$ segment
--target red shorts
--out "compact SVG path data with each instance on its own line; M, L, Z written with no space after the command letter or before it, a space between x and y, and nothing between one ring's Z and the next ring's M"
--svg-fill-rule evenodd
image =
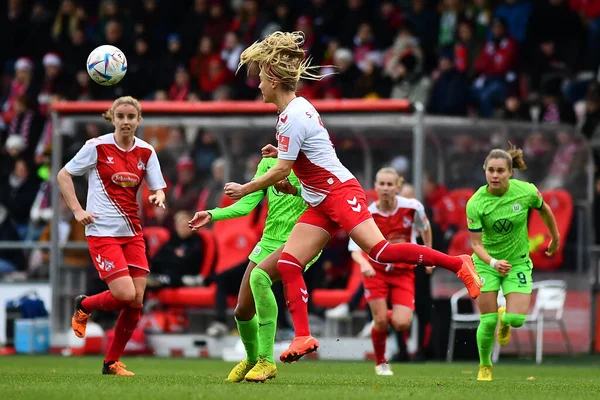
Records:
M350 233L357 225L373 217L369 211L365 194L362 187L356 179L352 179L342 184L334 190L316 207L309 206L305 212L299 218L298 223L304 223L319 227L328 232L332 237L340 226L346 233Z
M377 268L375 276L367 278L363 276L362 279L365 291L364 295L367 302L382 299L387 300L389 297L392 306L400 305L405 306L414 311L415 293L415 280L414 269L405 268L399 269L394 269L387 271Z
M146 248L143 236L141 234L131 237L101 237L87 236L89 251L100 278L108 283L116 278L124 276L139 277L145 277L149 272L148 261L146 255Z

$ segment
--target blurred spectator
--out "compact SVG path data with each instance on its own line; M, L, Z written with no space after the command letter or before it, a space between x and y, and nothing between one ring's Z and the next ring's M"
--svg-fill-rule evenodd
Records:
M37 102L39 106L39 112L44 118L49 116L49 104L51 96L56 95L65 96L68 91L69 81L68 83L67 78L62 69L62 62L60 57L55 53L46 53L43 58L44 75L40 91L37 98Z
M441 13L438 44L441 48L452 44L454 40L455 34L459 19L464 16L463 1L461 0L443 0L442 5L443 9Z
M483 117L491 117L494 107L503 103L507 93L508 83L513 82L516 78L514 71L517 63L517 46L515 40L508 35L505 21L499 18L495 18L492 22L492 40L488 41L475 62L475 72L479 75L473 86L473 95L479 105L480 113Z
M407 99L413 102L419 102L427 105L431 86L431 80L420 70L419 60L416 55L410 52L406 52L402 56L393 58L386 66L390 77L394 83L392 89L390 97L393 98Z
M8 137L20 137L23 142L22 155L29 160L33 160L35 150L41 135L44 121L42 116L38 112L38 111L31 103L30 98L26 95L21 95L15 99L13 110L14 114L7 131Z
M228 69L234 74L237 70L240 56L244 48L243 44L240 41L239 37L237 33L233 31L228 31L224 38L223 44L223 48L221 51L221 58L225 63Z
M151 269L151 273L148 277L148 287L152 289L158 289L164 287L179 287L184 286L184 281L189 281L185 277L192 277L191 281L195 283L195 279L199 274L203 256L203 246L202 238L197 234L189 229L188 222L194 215L188 211L179 211L174 215L173 220L174 229L171 232L169 241L160 248L154 256L150 259Z
M464 73L456 69L453 62L453 56L449 50L440 56L438 70L433 74L434 80L428 110L431 114L440 114L462 116L466 115L467 110L469 87L468 82Z
M181 28L182 41L184 45L184 53L188 59L195 51L196 43L197 45L202 29L206 28L209 18L209 0L194 0L191 9L185 14Z
M584 30L579 16L574 12L569 9L568 0L545 0L537 2L529 19L527 37L530 51L536 49L544 41L552 40L556 45L556 51L559 57L567 62L573 70L580 61L581 52L584 41Z
M490 0L472 0L472 3L467 5L464 15L470 20L473 21L475 37L479 39L485 40L487 36L492 15L492 12L490 6Z
M175 71L174 81L169 90L169 100L176 101L182 101L186 100L188 96L191 92L195 91L195 87L191 81L189 74L186 68L181 64Z
M559 131L556 135L558 146L553 159L547 176L539 185L539 189L543 191L559 188L564 188L570 192L574 197L580 196L585 189L585 167L588 159L587 155L588 151L581 139L570 134L564 131Z
M2 120L7 124L11 122L15 112L14 107L17 98L26 94L27 94L29 98L35 98L35 89L32 85L33 79L33 63L30 59L22 57L18 59L14 65L14 76L11 82L7 98L2 107Z
M195 166L192 158L186 155L181 157L180 157L177 163L177 170L175 182L168 192L167 201L171 215L182 210L192 211L195 209L201 190L195 179Z
M135 41L134 50L128 58L128 73L135 74L136 79L131 81L129 85L131 95L137 98L144 99L149 97L161 84L161 80L167 76L159 76L163 73L168 73L167 69L171 67L170 65L163 70L156 62L156 58L151 53L149 44L147 38L143 36L138 36Z
M23 240L27 235L31 208L36 197L39 186L39 180L30 172L30 165L23 159L21 158L16 160L12 171L8 178L8 182L2 182L2 186L3 190L0 191L0 204L2 204L7 208L10 218L15 225L19 237Z
M354 62L354 58L352 52L346 48L340 48L335 51L333 58L334 63L337 68L337 73L331 79L330 87L336 89L339 94L344 98L354 98L358 95L356 87L356 84L360 76L360 71Z
M223 189L225 182L225 160L222 158L218 158L213 161L211 168L212 170L212 175L203 187L199 197L198 202L195 208L199 210L208 210L219 206L224 195L223 193Z
M474 37L472 23L468 20L461 20L458 25L457 40L454 46L454 62L457 70L466 74L469 78L473 78L475 75L475 61L480 53L483 46L481 42Z
M530 110L528 104L522 100L517 96L513 95L509 95L504 102L504 108L502 116L503 119L509 121L531 121Z
M525 42L527 30L527 27L532 10L532 0L504 0L495 10L494 17L503 18L507 23L509 35L511 36L521 44Z
M543 84L547 84L555 81L558 86L571 74L567 64L556 52L556 47L555 42L551 39L542 39L539 45L539 48L535 49L535 54L532 58L532 62L527 66L530 73L530 91L538 94Z

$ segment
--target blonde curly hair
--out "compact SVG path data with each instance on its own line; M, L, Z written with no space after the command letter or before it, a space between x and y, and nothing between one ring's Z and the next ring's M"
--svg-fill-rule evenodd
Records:
M276 31L269 35L261 41L257 41L243 51L240 57L240 61L238 67L238 71L242 66L256 62L259 66L260 70L265 72L266 77L271 81L276 81L283 85L286 90L295 91L300 79L316 80L320 80L329 74L322 75L317 72L322 66L310 66L311 58L305 58L305 51L301 48L305 41L305 35L302 31L288 32Z

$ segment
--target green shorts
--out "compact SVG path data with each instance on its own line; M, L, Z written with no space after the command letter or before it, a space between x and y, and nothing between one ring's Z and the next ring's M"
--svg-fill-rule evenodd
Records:
M262 238L255 246L253 250L249 256L248 255L249 260L257 264L257 265L265 259L280 247L284 245L286 242ZM315 263L321 254L321 251L313 260L309 262L305 268L305 271L313 264Z
M495 269L488 265L481 262L475 262L475 268L484 282L480 292L486 292L499 291L501 287L504 295L511 293L518 293L531 294L532 290L532 275L533 265L530 259L523 262L512 266L511 270L507 276L502 275Z

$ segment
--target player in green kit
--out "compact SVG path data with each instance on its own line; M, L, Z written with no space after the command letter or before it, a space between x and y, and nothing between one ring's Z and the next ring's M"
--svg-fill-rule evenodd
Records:
M292 172L287 179L262 191L251 193L228 207L197 212L189 224L191 230L197 230L210 222L236 218L250 214L266 195L268 202L268 214L262 236L249 256L249 263L241 284L235 314L235 318L240 336L245 348L247 357L235 366L226 379L231 382L249 381L262 382L275 377L277 370L274 360L274 343L278 310L276 300L271 288L273 282L268 273L255 267L270 255L275 253L278 258L289 235L297 220L308 207L300 195L301 187L299 180ZM254 179L261 176L277 163L277 158L263 158L259 164ZM319 257L318 255L307 267L313 264Z
M489 154L484 163L487 185L480 187L468 202L466 209L468 227L474 254L473 258L476 269L482 279L483 283L478 301L481 317L477 333L477 342L480 359L478 380L487 381L492 380L492 370L491 355L494 343L494 333L499 320L500 325L497 336L500 345L506 345L509 340L511 327L518 328L524 324L530 303L533 265L529 255L528 214L531 209L537 209L551 234L551 241L545 255L552 256L558 251L560 238L555 219L550 207L544 202L540 193L533 184L515 179L511 179L514 169L526 169L522 150L511 145L509 150L494 149ZM507 305L498 309L497 296L500 287L506 299Z

